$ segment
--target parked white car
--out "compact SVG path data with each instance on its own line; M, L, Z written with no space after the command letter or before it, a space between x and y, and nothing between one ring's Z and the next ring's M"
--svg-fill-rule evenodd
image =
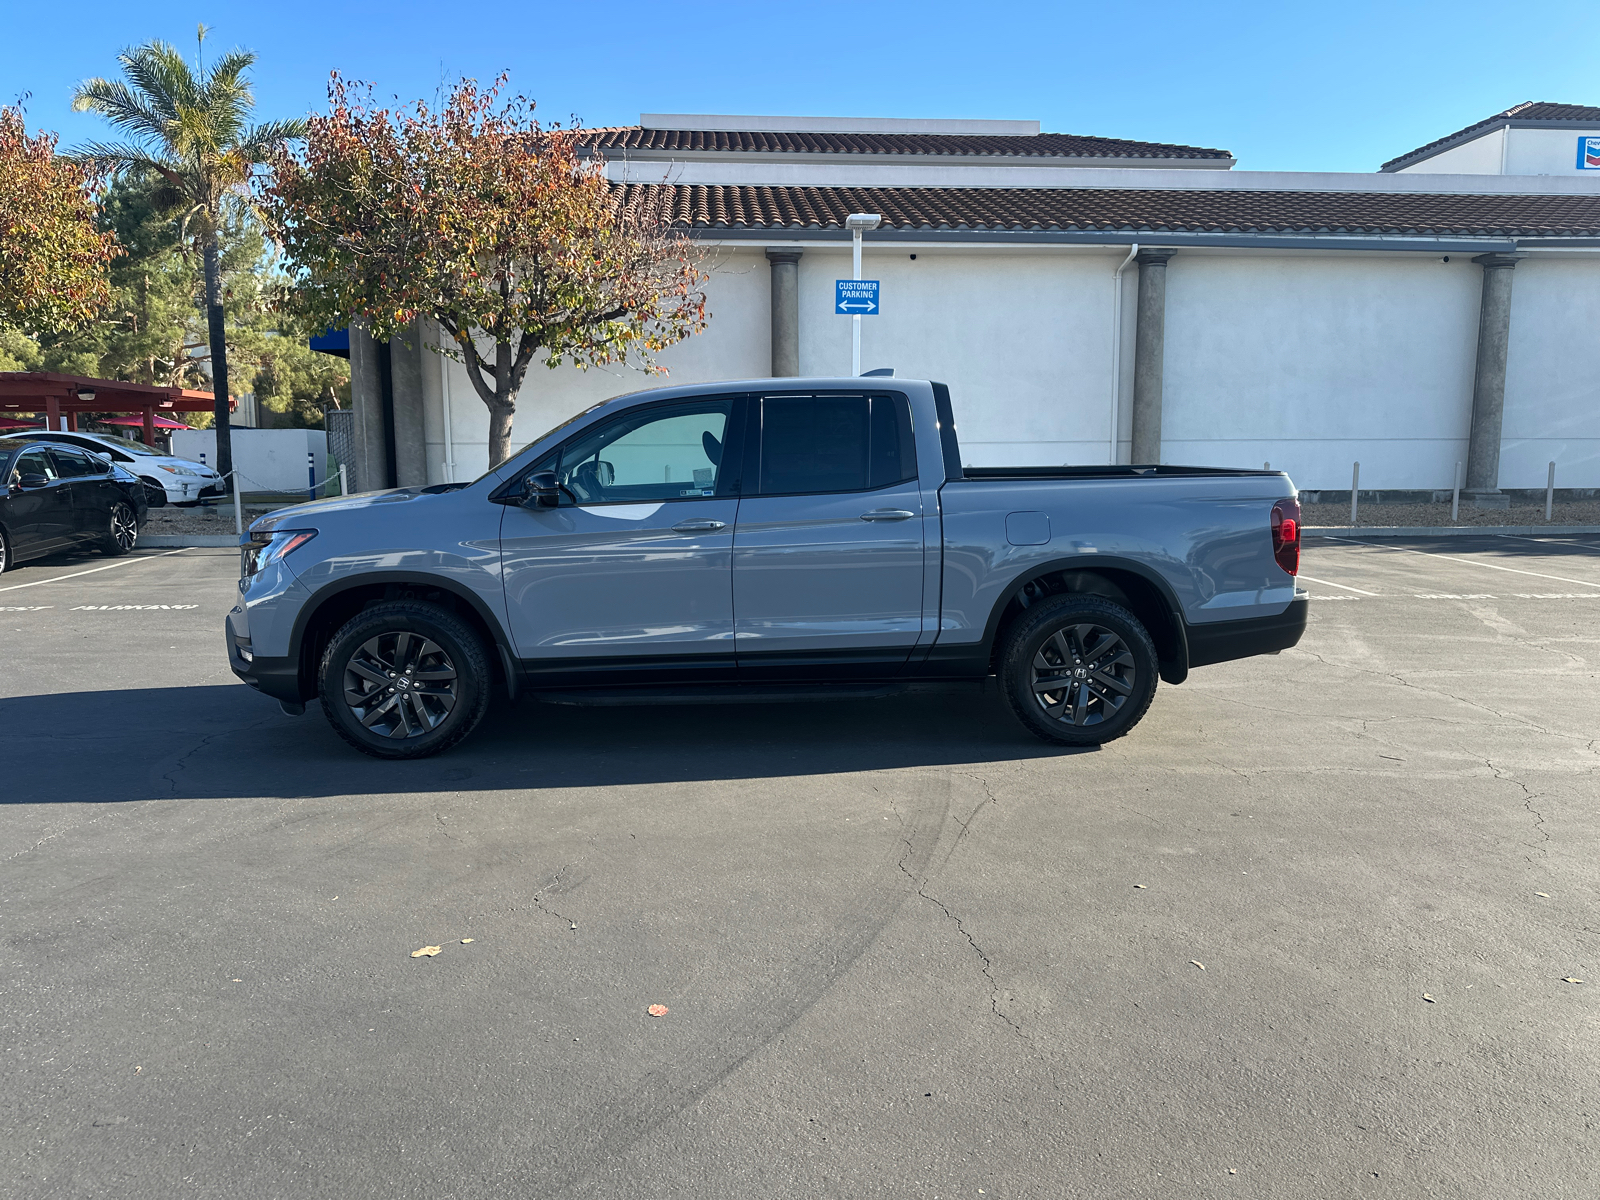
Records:
M112 435L44 430L29 433L29 438L77 446L109 459L137 476L148 485L163 490L170 505L194 505L203 498L227 494L221 478L215 470L202 463L161 453L139 441Z

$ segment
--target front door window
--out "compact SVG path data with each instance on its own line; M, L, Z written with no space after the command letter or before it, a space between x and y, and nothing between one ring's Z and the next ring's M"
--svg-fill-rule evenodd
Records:
M717 495L732 401L658 407L627 415L581 436L562 449L558 471L562 482L583 505L622 504L702 498Z

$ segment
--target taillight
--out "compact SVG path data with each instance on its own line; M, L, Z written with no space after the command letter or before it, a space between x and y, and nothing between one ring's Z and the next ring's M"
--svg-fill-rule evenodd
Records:
M1300 505L1294 498L1276 501L1271 512L1271 531L1274 557L1279 566L1290 576L1297 575L1300 555Z

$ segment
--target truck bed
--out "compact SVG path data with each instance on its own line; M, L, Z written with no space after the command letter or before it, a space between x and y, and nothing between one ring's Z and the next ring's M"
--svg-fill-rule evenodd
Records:
M1283 471L1159 464L1149 465L1101 465L964 467L960 479L950 482L1043 479L1130 479L1142 477L1205 477L1228 476L1239 477L1284 475Z

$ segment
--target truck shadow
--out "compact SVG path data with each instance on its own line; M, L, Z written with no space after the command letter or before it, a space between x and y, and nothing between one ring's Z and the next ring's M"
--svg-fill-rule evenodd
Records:
M1020 729L993 689L787 704L674 705L657 708L576 708L529 701L495 707L468 741L439 757L405 762L379 761L360 754L336 736L314 703L302 718L284 717L273 703L242 685L63 693L0 698L0 728L6 729L7 777L0 803L101 803L184 798L315 797L518 789L578 788L706 780L758 779L1057 757L1087 752L1041 743Z

